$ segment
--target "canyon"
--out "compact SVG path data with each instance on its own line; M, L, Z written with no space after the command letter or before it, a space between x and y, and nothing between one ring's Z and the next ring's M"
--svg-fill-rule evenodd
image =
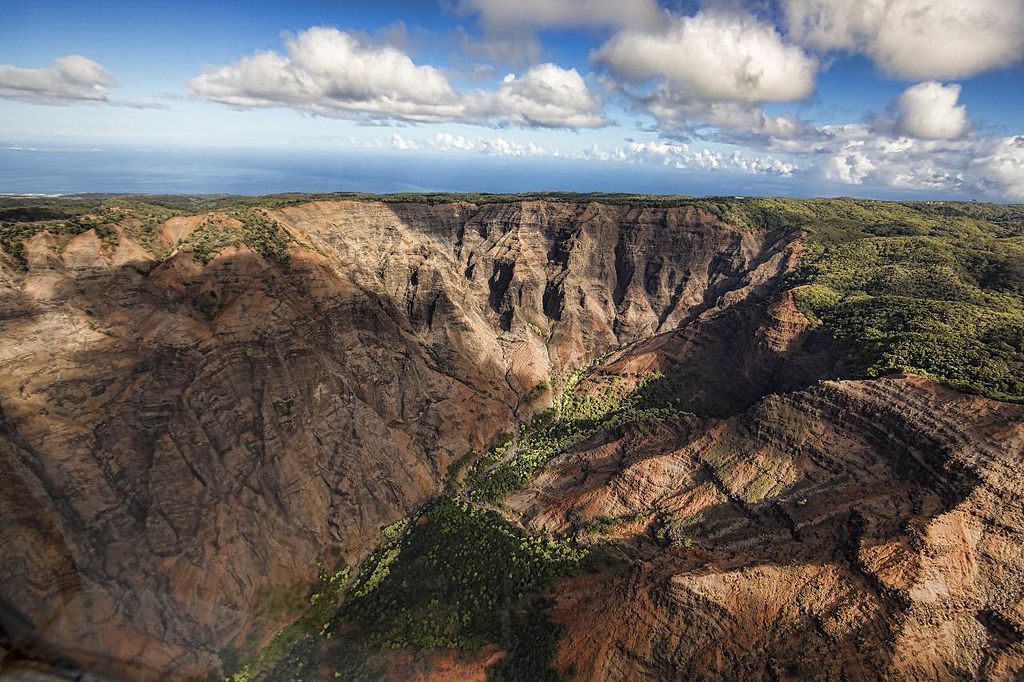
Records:
M338 637L359 635L360 622L343 610L346 601L372 589L373 560L396 522L432 527L431 505L443 497L488 514L524 537L554 538L593 558L538 585L557 638L545 670L581 680L736 679L1014 678L1024 672L1024 408L1013 393L1021 342L1016 318L1000 318L982 331L992 372L948 379L902 358L885 373L864 368L828 310L807 303L824 285L807 279L807 266L859 239L907 242L911 221L894 236L856 233L838 245L823 241L824 230L791 215L819 207L717 201L562 198L367 200L335 196L140 214L115 196L74 222L11 220L20 247L0 253L0 613L0 645L13 665L87 671L101 679L208 679L248 670L252 678L293 678L274 665L244 668L311 608L311 588L326 575L346 576L329 607ZM484 679L511 649L498 640L458 653L446 647L396 647L359 643L377 678ZM932 242L951 223L983 231L1002 263L1019 263L1024 219L996 212L990 220L957 206L927 217ZM520 467L535 435L567 422L574 403L601 408L574 421L579 435ZM1011 268L997 285L979 276L971 283L993 308L1019 305ZM495 473L515 466L516 483L494 498L481 493ZM859 282L843 300L862 306L873 282ZM968 391L967 382L995 381L993 391ZM334 674L319 660L315 677ZM886 264L888 282L904 275ZM495 611L505 623L515 605Z

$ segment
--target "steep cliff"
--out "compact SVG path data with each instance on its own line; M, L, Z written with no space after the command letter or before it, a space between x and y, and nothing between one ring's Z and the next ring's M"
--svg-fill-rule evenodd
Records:
M672 423L642 424L601 434L553 461L512 503L530 526L552 532L575 533L589 543L614 540L621 563L613 570L568 580L558 586L554 617L568 629L556 655L557 667L586 679L955 679L1009 679L1024 669L1024 549L1024 516L1021 512L1019 470L1024 449L1024 407L956 394L918 377L898 376L870 382L825 382L812 389L766 398L748 411L727 420L692 418Z
M553 399L546 383L622 346L674 328L695 315L727 307L766 286L795 263L797 231L738 228L697 207L661 208L546 202L424 205L342 201L310 203L263 212L214 213L162 221L144 240L138 223L127 220L69 234L53 226L25 239L18 260L5 254L0 276L0 464L3 555L0 559L0 618L5 640L23 654L71 662L130 677L203 676L237 653L247 655L300 613L320 567L353 566L374 546L380 530L439 492L449 464Z
M1019 475L1024 449L1020 367L1024 361L1024 214L1016 207L829 201L611 198L588 200L398 197L387 201L207 198L76 198L15 212L0 228L0 654L123 679L197 679L239 672L239 679L375 678L396 679L870 679L1016 678L1024 672L1024 494Z

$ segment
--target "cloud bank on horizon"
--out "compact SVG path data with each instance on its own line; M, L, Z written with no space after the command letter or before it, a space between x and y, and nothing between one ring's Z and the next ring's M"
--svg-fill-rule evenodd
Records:
M812 178L848 185L899 188L1024 202L1024 87L1014 93L985 82L985 74L1002 73L1024 86L1024 0L703 0L684 12L647 0L442 0L437 8L440 25L424 28L380 22L376 32L344 25L315 25L283 34L277 46L256 48L195 69L168 106L220 107L239 118L268 110L332 120L347 131L394 128L377 136L351 136L351 145L443 154L482 154L513 159L562 158L775 176L797 184ZM0 64L0 98L36 105L150 105L110 95L117 86L114 69L80 53L54 54L49 64ZM1016 111L996 121L974 119L965 98L969 94ZM875 88L893 92L885 103L866 96ZM856 112L860 89L871 104Z

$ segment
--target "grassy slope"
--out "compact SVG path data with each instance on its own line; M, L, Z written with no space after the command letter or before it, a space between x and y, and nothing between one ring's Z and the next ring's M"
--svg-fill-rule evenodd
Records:
M1024 207L965 204L899 204L842 200L825 202L786 202L781 211L787 223L800 225L808 233L809 256L790 284L796 286L797 304L839 342L851 377L875 377L894 372L921 373L956 389L1006 401L1024 402Z

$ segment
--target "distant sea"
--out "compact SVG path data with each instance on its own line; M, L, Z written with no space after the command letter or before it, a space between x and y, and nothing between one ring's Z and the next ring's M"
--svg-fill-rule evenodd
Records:
M582 191L704 195L780 195L812 196L852 194L857 189L861 195L888 198L931 198L925 195L840 185L825 186L797 177L754 176L615 162L586 162L557 159L500 158L466 154L435 155L422 152L366 151L316 151L229 149L66 149L0 145L0 193L31 193L54 194L84 193L265 194L284 192L356 191L377 193L449 191L483 192Z

